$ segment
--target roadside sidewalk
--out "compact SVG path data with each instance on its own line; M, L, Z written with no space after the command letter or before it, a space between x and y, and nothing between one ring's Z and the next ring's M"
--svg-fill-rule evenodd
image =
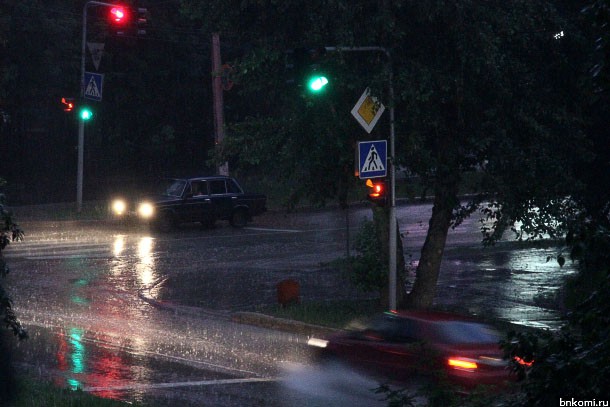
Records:
M211 310L203 308L186 306L174 304L170 301L159 301L146 294L148 290L143 290L139 292L139 298L151 305L157 308L167 310L174 313L196 317L203 315L208 315L242 324L252 325L274 330L289 332L307 337L316 336L325 336L340 331L337 329L311 324L289 319L279 318L256 312L238 311L240 312Z

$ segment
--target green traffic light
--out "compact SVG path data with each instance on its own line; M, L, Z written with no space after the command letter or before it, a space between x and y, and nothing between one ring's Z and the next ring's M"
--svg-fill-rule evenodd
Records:
M82 108L80 112L80 116L82 120L86 121L90 120L93 116L93 112L90 109L86 108Z
M324 76L317 76L313 77L309 80L308 85L309 89L313 92L319 92L329 83L328 79Z

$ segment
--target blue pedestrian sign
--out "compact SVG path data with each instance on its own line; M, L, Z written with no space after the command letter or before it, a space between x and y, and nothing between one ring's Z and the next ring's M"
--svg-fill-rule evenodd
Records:
M387 140L379 140L377 141L367 141L358 143L359 155L359 178L362 179L385 177L387 176Z
M90 72L84 72L83 94L84 98L96 101L102 101L103 78L103 74L92 73Z

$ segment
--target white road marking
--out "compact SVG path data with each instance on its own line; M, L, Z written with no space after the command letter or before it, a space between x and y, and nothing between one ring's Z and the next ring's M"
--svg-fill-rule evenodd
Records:
M285 229L262 228L259 227L244 227L243 229L247 230L260 231L277 232L296 233L302 232L301 230Z
M6 258L24 258L28 260L47 260L77 258L105 258L112 257L112 253L111 246L106 243L97 243L77 242L53 244L33 242L26 242L28 243L16 245L6 252Z
M221 385L232 384L251 383L266 382L272 382L282 380L279 378L245 378L241 379L228 379L208 380L196 381L159 383L141 384L136 383L129 385L108 386L100 387L83 387L82 390L88 392L127 390L134 390L162 388L172 388L179 387L200 386Z

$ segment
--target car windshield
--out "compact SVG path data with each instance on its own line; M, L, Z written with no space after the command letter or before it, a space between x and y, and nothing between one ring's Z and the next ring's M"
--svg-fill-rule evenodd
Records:
M161 195L178 197L182 196L186 183L186 181L182 180L178 180L173 179L169 180L163 180L159 186L158 190Z
M496 343L500 341L501 337L499 333L493 328L487 325L474 322L460 321L446 321L442 322L437 322L433 324L434 336L443 343L454 344L458 343L463 344Z

